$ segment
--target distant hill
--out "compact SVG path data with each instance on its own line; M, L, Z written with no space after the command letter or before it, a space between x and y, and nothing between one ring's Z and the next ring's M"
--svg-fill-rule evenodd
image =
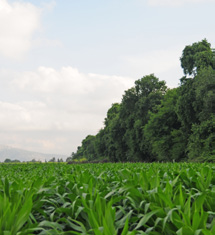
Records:
M55 157L57 161L58 157L60 160L61 158L65 161L68 156L59 154L46 154L30 151L25 150L17 148L10 147L8 146L0 145L0 162L4 162L5 158L6 159L25 161L30 161L33 159L43 161L47 160L48 161L54 157Z

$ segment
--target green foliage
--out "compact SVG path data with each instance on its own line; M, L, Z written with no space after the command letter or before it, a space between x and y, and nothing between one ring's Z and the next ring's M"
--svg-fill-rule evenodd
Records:
M82 142L82 146L80 147L78 147L78 149L77 153L73 155L73 159L87 158L85 159L89 160L93 160L95 158L96 152L95 145L95 141L96 137L92 135L88 135Z
M125 92L123 96L121 104L118 113L112 121L112 125L108 125L110 131L109 135L112 149L109 149L109 158L114 159L118 161L150 161L150 156L146 143L142 140L145 139L143 129L144 125L148 122L149 118L149 111L154 112L156 111L156 108L160 103L165 93L166 89L165 83L164 81L160 81L153 75L148 75L135 82L135 86Z
M183 134L181 130L181 124L177 117L175 107L178 97L178 89L172 89L167 92L158 109L157 113L151 113L150 119L148 123L144 126L144 131L146 138L150 144L151 150L157 160L162 161L170 161L174 160L178 161L182 159L185 155L184 151L185 145L183 139Z
M195 101L193 105L194 108L199 122L206 121L210 116L215 114L215 70L211 69L212 68L202 69L201 71L195 78L193 87L195 92Z
M21 161L14 159L16 160L12 160L7 158L7 159L4 160L4 163L19 163Z
M201 69L209 67L215 68L214 65L214 57L213 52L212 52L210 43L208 43L206 39L205 39L200 42L194 43L192 45L186 46L184 50L183 51L181 59L180 57L181 63L181 65L184 71L184 74L194 75L195 76Z
M82 142L82 144L74 155L73 159L85 158L90 161L103 158L108 159L113 162L140 161L150 162L157 161L183 161L189 159L194 161L198 160L205 161L215 161L213 157L214 153L211 146L213 137L209 130L214 128L213 120L215 115L215 51L206 39L185 47L182 53L181 60L181 65L184 71L185 75L192 75L191 78L185 77L180 79L181 83L179 87L175 89L167 89L165 82L160 80L152 74L143 77L135 82L133 87L125 91L120 104L114 103L108 111L104 123L104 127L94 136L88 135Z
M187 131L187 140L188 144L187 146L188 156L190 160L197 161L214 161L214 135L215 105L215 71L211 68L206 68L201 70L192 82L188 81L189 84L192 84L191 91L185 94L191 95L192 98L189 103L192 107L192 114L193 118L188 119L185 113L190 113L191 108L186 110L187 105L186 104L183 106L181 101L182 97L179 98L178 103L178 108L180 105L184 107L183 112L184 113L183 117L179 115L186 129L185 134Z
M189 153L189 159L195 161L215 161L215 116L211 116L211 118L198 124L193 125L192 129L192 133L189 138L189 143L188 147Z
M74 156L73 157L71 156L69 157L67 157L66 162L68 162L72 161Z
M214 210L215 206L214 195L215 169L214 164L185 163L147 164L140 163L90 164L73 165L63 164L39 164L33 163L31 164L1 164L0 168L2 179L0 183L0 234L9 235L57 234L116 235L146 234L155 235L183 234L200 235L215 233L215 215Z
M53 158L48 161L50 162L56 162L56 160L54 156ZM34 161L36 160L32 161L32 162L36 162Z
M176 110L177 116L179 120L184 128L184 132L188 135L190 134L191 130L192 124L197 122L196 112L193 106L193 105L195 101L195 91L193 83L194 83L194 79L190 79L182 78L181 80L182 84L179 88L179 94L176 105Z

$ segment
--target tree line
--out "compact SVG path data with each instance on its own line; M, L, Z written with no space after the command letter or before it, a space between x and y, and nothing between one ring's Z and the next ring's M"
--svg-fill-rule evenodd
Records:
M41 162L43 161L34 159L27 161L21 161L17 159L13 160L9 158L6 158L4 161L4 163L19 163L23 162L24 163L29 163L27 162L32 163L43 163ZM62 158L55 159L57 158L54 157L52 158L51 159L47 161L46 159L45 162L45 163L50 162L57 162L59 163L64 162ZM73 158L69 157L66 159L66 162L72 161L70 160Z
M103 128L95 135L88 135L77 149L76 153L72 153L72 159L80 159L84 158L90 161L97 159L107 159L114 162L125 161L142 161L146 162L159 161L215 161L215 52L208 41L205 39L187 46L183 50L180 60L184 75L180 80L180 86L173 89L167 88L165 81L160 81L157 77L152 74L143 77L135 82L133 87L125 91L120 103L114 103L107 112Z

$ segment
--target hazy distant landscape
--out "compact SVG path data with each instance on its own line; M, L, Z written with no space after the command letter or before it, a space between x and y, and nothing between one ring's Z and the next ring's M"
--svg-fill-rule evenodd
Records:
M34 160L39 161L48 161L53 158L60 159L62 158L65 161L68 156L64 155L56 154L46 154L37 152L29 151L23 149L15 148L3 145L0 145L0 162L4 162L6 158L7 159L23 161L30 161L34 159Z

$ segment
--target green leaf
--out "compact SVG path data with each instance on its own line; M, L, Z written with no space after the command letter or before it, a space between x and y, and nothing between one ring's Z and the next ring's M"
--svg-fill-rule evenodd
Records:
M151 217L161 211L161 209L157 209L157 210L152 211L144 215L143 217L139 222L135 228L136 229L137 229L145 225Z

